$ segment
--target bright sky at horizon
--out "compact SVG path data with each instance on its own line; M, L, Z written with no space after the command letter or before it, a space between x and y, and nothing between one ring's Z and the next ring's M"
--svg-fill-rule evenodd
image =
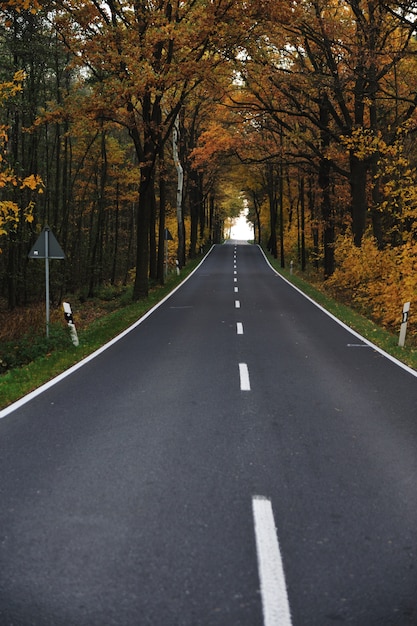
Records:
M232 227L231 226L230 237L231 239L247 241L254 238L253 226L247 222L246 217L247 209L242 211L239 217L235 221Z

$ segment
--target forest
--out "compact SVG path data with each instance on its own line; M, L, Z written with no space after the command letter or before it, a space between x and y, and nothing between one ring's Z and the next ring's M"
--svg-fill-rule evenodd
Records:
M65 252L65 260L51 262L51 298L56 304L72 292L91 298L103 285L132 284L133 300L144 298L153 284L163 284L168 269L182 266L215 243L222 242L231 220L246 208L258 242L285 268L290 264L342 301L352 304L383 326L396 330L401 320L402 303L413 300L417 290L417 196L416 185L417 76L416 3L386 0L117 0L8 0L0 4L0 301L9 310L43 300L44 294L43 266L27 254L47 224ZM166 241L167 228L173 239Z

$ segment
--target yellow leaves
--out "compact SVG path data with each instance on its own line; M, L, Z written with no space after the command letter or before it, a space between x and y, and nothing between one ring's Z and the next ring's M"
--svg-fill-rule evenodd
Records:
M340 141L346 148L348 152L353 152L356 157L360 160L364 160L379 152L381 148L382 137L380 132L375 132L369 129L358 127L360 128L353 129L350 135L341 136Z
M23 177L18 175L8 163L8 126L0 123L0 188L2 192L2 200L0 200L0 237L17 228L22 220L29 223L34 221L33 213L35 205L31 198L32 192L43 193L43 182L39 175L32 174ZM22 90L22 84L25 79L25 74L24 70L18 70L11 80L0 83L0 107L3 102L12 97ZM28 10L35 13L40 6L35 0L10 0L3 5L13 8L17 11ZM16 197L21 197L24 208L15 201ZM7 195L13 199L7 199Z
M376 241L370 236L364 237L361 248L356 247L353 243L351 236L347 235L338 237L335 248L335 253L337 268L335 272L326 282L326 286L342 300L348 304L352 304L363 314L371 318L378 323L397 332L401 318L401 313L403 302L416 300L417 294L417 242L409 242L396 248L388 247L383 250L379 250Z
M0 202L0 236L6 235L9 231L14 230L22 219L28 223L33 223L34 219L33 211L36 204L32 201L29 202L25 209L22 210L16 202L4 200Z
M403 127L397 132L395 141L389 145L382 142L378 163L378 172L375 178L375 184L379 186L379 191L382 198L377 209L382 213L395 217L394 227L404 241L408 232L404 232L403 225L408 222L408 230L410 230L409 224L413 224L411 231L415 229L415 225L417 218L417 191L415 183L416 171L410 164L409 160L404 154L403 136L407 134L409 127Z
M22 179L16 176L13 171L9 169L4 169L6 170L0 171L0 188L4 188L9 185L13 187L21 189L21 190L26 189L43 193L43 188L44 186L41 177L38 175L30 175Z
M19 208L17 204L11 201L4 200L6 201L0 201L0 236L6 234L10 228L14 228L18 224L19 220Z
M21 220L31 224L35 219L33 214L35 203L31 199L24 209L17 202L5 199L0 201L0 236L4 235L16 228ZM3 195L7 194L8 189L14 190L14 194L18 190L29 192L43 193L43 182L39 175L32 174L23 178L18 177L10 168L4 167L3 171L0 170L0 189L3 189ZM0 165L4 165L4 160L0 159Z
M0 83L0 103L7 98L11 97L15 95L22 90L22 84L25 79L26 75L24 70L18 70L14 75L12 80ZM2 128L4 129L4 125Z
M28 188L39 193L43 193L43 183L41 177L38 175L34 175L32 174L23 179L22 183L21 181L20 189Z
M394 230L390 233L387 226L385 231L388 235L395 231L397 241L404 241L412 232L413 236L417 228L417 187L415 183L417 175L416 169L410 166L410 162L405 153L405 139L414 126L408 122L397 129L393 141L389 143L383 139L381 132L377 132L361 127L354 129L350 135L341 137L341 143L360 160L374 159L377 163L377 171L374 175L373 183L378 189L378 193L381 199L378 206L374 206L374 210L388 217L388 222Z

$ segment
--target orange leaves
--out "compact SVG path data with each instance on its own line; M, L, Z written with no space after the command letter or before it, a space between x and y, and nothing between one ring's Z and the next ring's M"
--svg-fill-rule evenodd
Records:
M19 13L23 10L28 11L33 14L36 14L39 9L41 8L41 4L36 0L6 0L2 2L3 8L11 8Z
M42 180L39 175L33 175L33 174L26 177L22 180L20 185L20 189L24 189L26 188L39 193L43 193L43 184Z
M235 138L219 123L213 121L207 130L200 135L199 146L193 150L191 157L196 168L201 168L209 161L213 160L216 156L223 155L230 153L235 145Z

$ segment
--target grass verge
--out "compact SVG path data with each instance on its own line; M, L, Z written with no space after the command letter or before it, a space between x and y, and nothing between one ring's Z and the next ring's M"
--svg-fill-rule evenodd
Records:
M111 304L115 310L91 321L82 331L77 328L80 344L77 348L73 346L68 333L68 345L63 348L54 349L45 355L34 360L27 365L9 370L0 376L0 410L57 376L102 346L134 323L167 295L191 273L202 259L198 259L189 262L182 271L180 277L175 274L169 276L164 286L158 286L150 290L149 296L145 299L127 304L125 294L118 303Z

